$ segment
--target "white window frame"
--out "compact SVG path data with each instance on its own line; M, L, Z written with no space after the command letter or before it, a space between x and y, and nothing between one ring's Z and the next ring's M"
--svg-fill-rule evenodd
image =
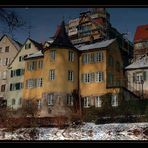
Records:
M68 53L68 60L71 62L75 61L74 60L74 52L69 50Z
M51 50L50 53L50 57L52 61L55 61L56 55L56 50Z
M39 111L41 108L41 100L37 100L37 105Z
M96 72L96 74L95 79L96 77L95 81L98 82L102 82L104 78L104 73L102 72Z
M113 107L118 107L118 94L112 94L111 101L112 108Z
M68 81L74 81L74 72L70 70L68 70Z
M73 99L74 101L72 94L67 94L67 105L69 106L73 106Z
M89 108L90 106L91 101L90 103L90 97L84 97L84 108Z
M96 96L95 99L95 107L99 108L102 107L102 101L100 97L101 96Z
M42 87L42 78L38 78L37 81L37 87Z
M53 104L53 96L54 98L53 94L47 94L47 98L48 106L52 106Z
M49 69L49 79L51 80L55 80L55 69L51 69L50 71Z

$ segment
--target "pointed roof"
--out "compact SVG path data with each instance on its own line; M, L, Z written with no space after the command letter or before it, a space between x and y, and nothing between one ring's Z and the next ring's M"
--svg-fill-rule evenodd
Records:
M34 40L30 38L28 38L39 50L43 50L43 45L42 44L37 42Z
M0 41L5 37L13 44L18 51L19 51L22 45L21 43L13 39L9 36L5 34L1 37Z
M69 38L67 32L66 34L65 24L63 20L61 24L59 28L58 26L58 31L56 37L55 35L55 40L53 42L50 46L50 48L67 48L76 49L72 43L71 42Z
M27 38L26 40L19 51L16 55L8 66L9 68L19 54L24 46L25 46L26 43L29 39L35 46L36 48L37 46L38 51L42 51L43 50L43 46L39 43L30 38Z

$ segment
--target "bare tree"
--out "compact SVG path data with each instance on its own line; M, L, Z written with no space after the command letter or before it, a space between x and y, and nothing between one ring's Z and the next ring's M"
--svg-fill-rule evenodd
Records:
M38 112L38 106L37 102L33 97L32 99L26 100L24 99L22 106L22 115L25 117L29 116L30 117L34 117L32 118L36 117L36 116Z
M26 24L25 23L21 17L17 14L16 13L15 11L5 10L7 9L1 8L0 9L0 23L5 23L3 24L7 25L7 26L9 30L10 35L12 32L18 28L22 27Z

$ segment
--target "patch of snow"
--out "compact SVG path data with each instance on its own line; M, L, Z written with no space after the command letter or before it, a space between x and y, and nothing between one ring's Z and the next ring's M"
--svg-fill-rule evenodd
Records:
M84 125L80 125L77 127L76 128L68 127L64 129L52 128L36 128L37 132L37 134L35 140L148 140L148 135L146 135L142 132L144 132L144 129L148 128L148 123L129 123L117 124L119 123L111 124L104 124L96 125L93 123L84 123ZM30 137L30 133L32 130L32 128L21 128L11 132L6 132L5 129L0 129L0 140L31 140L34 138Z

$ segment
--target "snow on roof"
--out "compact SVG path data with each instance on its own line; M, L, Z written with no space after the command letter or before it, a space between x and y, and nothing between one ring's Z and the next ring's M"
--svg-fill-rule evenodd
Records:
M126 67L125 69L133 69L144 68L148 68L148 55L146 55L142 57L131 64Z
M42 51L41 50L33 54L27 56L25 59L35 58L38 57L42 57L43 55Z
M107 47L108 46L116 40L117 39L110 39L112 40L107 40L95 43L92 44L79 46L75 46L78 50L82 51L83 50L93 49Z

